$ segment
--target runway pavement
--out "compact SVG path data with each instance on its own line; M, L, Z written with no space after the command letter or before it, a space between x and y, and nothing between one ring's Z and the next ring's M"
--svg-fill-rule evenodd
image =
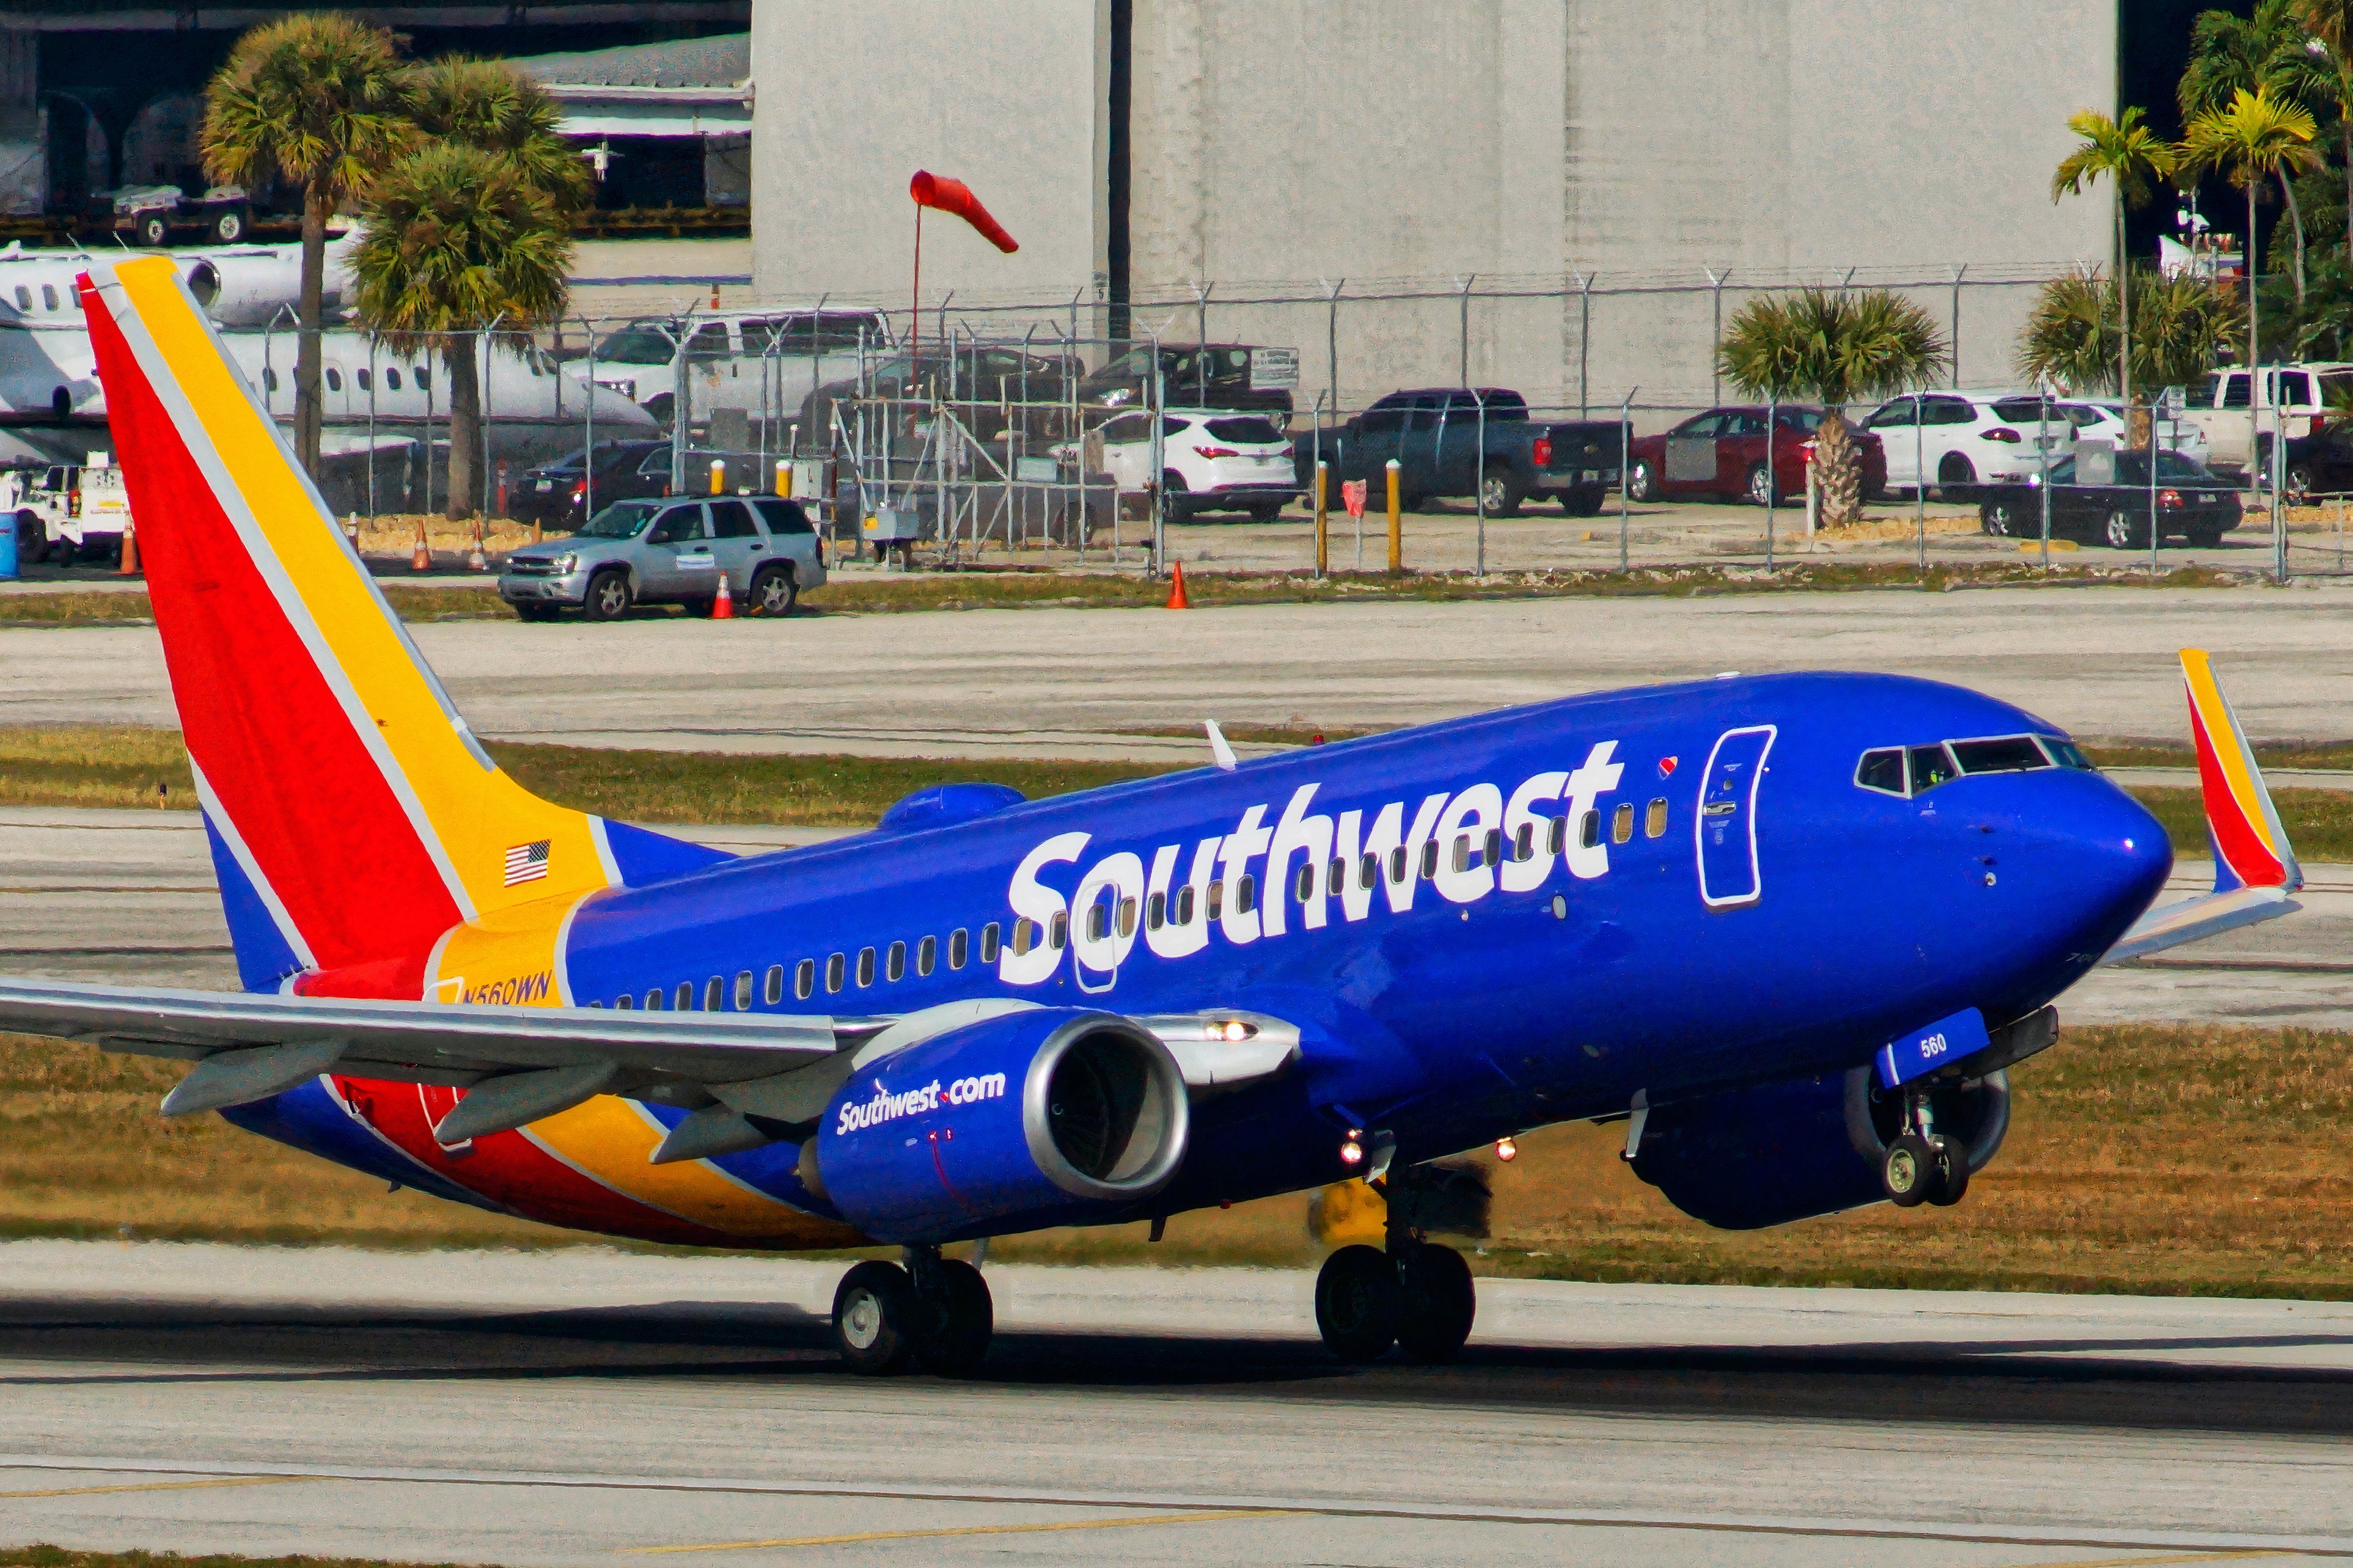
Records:
M989 1269L1004 1332L977 1381L857 1380L833 1368L821 1323L839 1266L604 1253L392 1255L23 1241L0 1246L0 1539L91 1547L341 1553L496 1563L1163 1562L1989 1564L2179 1561L2189 1552L2353 1552L2353 1307L2303 1303L1486 1282L1473 1344L1459 1367L1338 1369L1314 1342L1306 1275L1275 1271Z
M2084 736L2187 741L2175 650L2187 644L2213 651L2242 718L2258 739L2331 739L2353 735L2353 668L2340 657L2353 584L2300 583L2287 589L2043 588L1935 593L1907 591L1267 606L1184 612L1061 608L704 622L669 617L597 626L483 620L419 625L417 639L478 732L495 736L660 748L943 755L1200 755L1193 741L1141 741L1112 732L1217 720L1340 726L1411 722L1628 684L1747 671L1830 667L1907 673L1956 681L2005 697ZM0 723L174 723L155 634L146 626L0 629Z

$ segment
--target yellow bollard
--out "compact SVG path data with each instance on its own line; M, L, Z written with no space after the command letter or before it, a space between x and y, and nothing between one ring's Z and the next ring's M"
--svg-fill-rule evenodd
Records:
M1320 578L1325 575L1328 568L1328 547L1327 519L1329 468L1326 462L1319 460L1314 466L1314 503L1315 560L1315 574Z
M1391 458L1386 464L1388 534L1388 571L1393 574L1402 573L1401 510L1400 498L1401 467L1398 459Z
M774 491L778 497L790 498L793 494L793 467L788 459L779 459L775 466L776 483Z
M713 459L710 466L710 493L715 496L724 494L725 474L726 466L723 459Z

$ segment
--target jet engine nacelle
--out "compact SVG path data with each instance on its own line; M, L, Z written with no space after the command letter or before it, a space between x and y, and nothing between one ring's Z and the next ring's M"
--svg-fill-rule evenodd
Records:
M184 275L194 298L217 325L231 328L267 328L285 311L300 305L301 268L299 245L216 250L185 261ZM332 255L323 278L322 308L330 321L341 312L343 278Z
M931 1037L859 1069L828 1105L812 1145L819 1186L846 1219L880 1242L937 1243L984 1233L1105 1218L1153 1195L1173 1177L1187 1147L1188 1105L1181 1070L1166 1046L1137 1024L1112 1014L1040 1007L988 1018Z
M1885 1147L1901 1131L1899 1097L1875 1093L1874 1069L1865 1066L1848 1072L1788 1081L1651 1109L1632 1166L1683 1212L1721 1229L1756 1229L1883 1201L1881 1168ZM1934 1090L1930 1102L1935 1131L1961 1143L1972 1173L1983 1168L2000 1149L2010 1124L2010 1089L2000 1071Z

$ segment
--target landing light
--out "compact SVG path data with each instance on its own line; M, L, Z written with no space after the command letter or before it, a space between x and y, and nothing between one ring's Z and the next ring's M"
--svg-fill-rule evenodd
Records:
M1258 1031L1256 1026L1239 1019L1213 1020L1205 1026L1205 1038L1210 1042L1240 1043L1253 1037Z
M1343 1141L1339 1150L1339 1157L1344 1165L1353 1167L1360 1163L1365 1156L1362 1145L1353 1139Z
M1507 1136L1499 1140L1495 1146L1495 1155L1500 1162L1509 1163L1514 1160L1518 1152L1515 1141L1512 1137Z

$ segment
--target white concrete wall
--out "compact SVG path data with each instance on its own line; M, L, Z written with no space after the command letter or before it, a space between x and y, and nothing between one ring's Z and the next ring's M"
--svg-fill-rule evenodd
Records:
M924 225L923 286L927 305L953 288L961 300L1089 288L1104 265L1108 0L757 0L753 19L756 101L753 161L756 290L779 299L835 291L907 299L914 216L906 185L918 168L963 180L1021 245L1005 257L959 221L930 213Z
M2109 211L2099 198L2050 203L2048 174L2067 148L2066 116L2115 100L2116 0L1134 0L1130 231L1135 326L1188 342L1200 329L1194 286L1209 281L1208 337L1299 346L1305 405L1335 381L1342 407L1400 385L1472 379L1554 403L1609 405L1639 382L1644 403L1709 400L1715 319L1704 271L1727 272L1726 316L1756 289L1853 276L1857 286L1906 279L1941 324L1952 313L1947 268L1965 264L1978 279L2048 274L2105 255ZM967 179L1025 245L1008 260L948 225L927 226L926 293L1069 295L1103 268L1106 1L763 0L755 8L757 288L769 294L834 289L903 296L909 226L902 184L919 163ZM2031 289L1991 286L1963 294L1961 379L2002 383ZM1475 301L1464 355L1456 285L1474 275L1482 289L1534 293L1595 278L1589 321L1574 296ZM1339 306L1241 302L1346 279ZM1369 301L1406 281L1430 298ZM1629 293L1676 282L1694 291Z

